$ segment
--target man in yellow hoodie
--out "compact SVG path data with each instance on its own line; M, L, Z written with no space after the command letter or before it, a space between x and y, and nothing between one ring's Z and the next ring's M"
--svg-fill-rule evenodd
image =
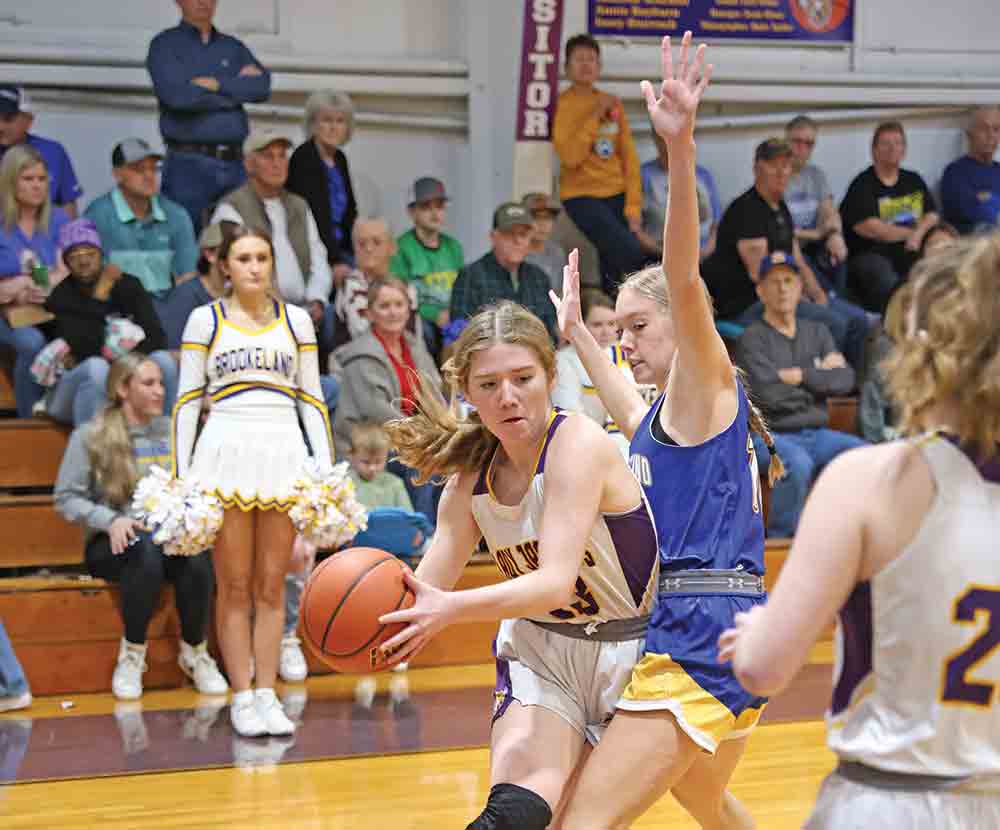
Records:
M566 45L565 72L572 84L558 99L554 127L554 145L560 160L560 195L565 209L573 221L597 248L601 262L602 284L606 293L613 297L624 275L643 266L647 256L636 234L641 230L642 198L639 161L622 103L617 97L600 91L594 86L601 70L600 47L596 40L587 34L579 34L569 39Z

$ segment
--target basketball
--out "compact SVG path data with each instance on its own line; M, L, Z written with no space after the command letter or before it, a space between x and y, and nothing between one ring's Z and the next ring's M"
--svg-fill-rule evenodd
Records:
M383 670L392 666L392 660L384 657L377 647L404 628L404 624L382 625L377 619L383 614L412 606L415 595L404 585L403 572L409 568L389 552L374 548L359 547L345 550L330 557L315 568L304 589L301 607L301 620L305 640L317 657L338 673L365 673Z

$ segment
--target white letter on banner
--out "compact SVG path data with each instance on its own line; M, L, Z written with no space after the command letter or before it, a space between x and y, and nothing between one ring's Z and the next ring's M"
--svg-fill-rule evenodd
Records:
M538 25L536 28L536 40L534 46L534 51L544 53L551 51L548 43L549 35L551 28L549 25Z
M527 110L524 114L525 118L524 127L524 135L526 138L531 137L547 137L549 132L547 111L543 110Z
M536 109L544 109L548 107L550 100L550 89L547 83L541 82L533 82L527 86L526 95L526 103L529 108Z
M534 0L532 18L533 22L550 24L555 21L556 15L555 7L557 0Z
M528 54L528 61L534 66L533 79L535 81L547 82L548 78L546 70L546 66L554 62L555 58L553 54L541 54L533 52Z

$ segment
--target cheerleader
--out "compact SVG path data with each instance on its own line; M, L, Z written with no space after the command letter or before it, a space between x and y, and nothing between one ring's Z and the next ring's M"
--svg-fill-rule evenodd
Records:
M232 285L231 295L192 311L182 337L179 390L173 418L173 469L178 478L193 477L216 493L225 506L225 518L215 544L219 641L234 692L231 717L234 730L244 736L291 734L294 728L273 691L284 619L283 592L294 543L301 546L289 517L291 483L301 476L308 453L305 437L322 471L332 467L332 445L328 416L320 387L316 338L309 313L273 298L274 250L269 236L261 230L238 227L219 250L219 267ZM204 397L212 402L208 418L195 443L199 417ZM257 690L251 689L251 660L255 668Z

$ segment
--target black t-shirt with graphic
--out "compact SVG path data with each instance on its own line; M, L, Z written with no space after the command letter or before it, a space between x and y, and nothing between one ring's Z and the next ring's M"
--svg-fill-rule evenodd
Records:
M893 225L908 227L915 227L925 214L936 211L935 201L921 176L915 171L900 169L896 183L890 186L883 183L876 174L874 168L870 166L853 180L840 206L840 210L847 244L852 256L872 252L879 253L893 260L904 250L905 242L886 242L864 238L854 232L854 226L868 218L874 217Z

